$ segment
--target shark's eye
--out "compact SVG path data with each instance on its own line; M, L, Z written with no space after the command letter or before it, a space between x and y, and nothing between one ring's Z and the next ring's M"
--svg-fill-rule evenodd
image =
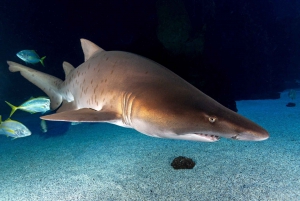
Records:
M214 117L209 117L209 121L212 123L214 123L216 120L216 118Z

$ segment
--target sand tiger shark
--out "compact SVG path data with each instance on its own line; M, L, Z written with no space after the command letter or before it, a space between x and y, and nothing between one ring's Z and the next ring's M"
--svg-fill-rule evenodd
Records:
M269 135L267 131L255 123L223 106L163 66L147 58L131 53L119 51L106 51L86 39L81 39L81 44L84 54L85 62L75 68L67 62L63 62L65 77L64 81L55 77L11 61L7 61L10 72L20 72L22 76L45 92L50 97L52 110L59 109L53 114L44 116L40 119L55 121L80 122L106 122L133 129L150 136L166 138L210 142L218 141L221 137L239 140L258 141L267 139Z

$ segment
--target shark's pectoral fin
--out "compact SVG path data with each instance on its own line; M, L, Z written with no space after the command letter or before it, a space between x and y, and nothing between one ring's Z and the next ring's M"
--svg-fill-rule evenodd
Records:
M58 121L77 122L110 122L114 121L119 120L121 119L121 115L114 112L106 111L96 111L91 109L85 108L82 109L69 111L68 111L57 113L50 115L42 116L41 119L53 121Z

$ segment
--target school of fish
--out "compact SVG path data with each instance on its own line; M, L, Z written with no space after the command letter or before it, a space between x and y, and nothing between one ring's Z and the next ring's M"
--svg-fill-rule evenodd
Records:
M6 137L11 137L14 139L29 136L31 135L31 131L23 124L20 122L10 119L13 114L14 114L16 110L20 110L31 113L31 114L39 112L44 113L49 110L50 110L50 99L46 97L39 97L37 98L32 98L22 104L18 106L15 106L7 101L5 101L12 109L8 119L2 122L1 115L0 118L0 134L8 136ZM34 64L41 63L44 67L44 60L47 56L40 58L38 54L33 50L22 50L16 54L19 58L27 63ZM47 132L47 126L45 121L41 121L41 126L42 132Z
M10 103L6 101L5 101L12 109L12 110L8 119L4 121L3 122L0 115L0 133L1 135L5 135L8 137L12 137L13 139L30 136L31 132L25 125L20 122L11 119L12 115L14 114L16 110L20 110L31 113L31 114L39 112L44 113L50 110L50 99L46 97L39 97L35 98L32 98L28 100L22 104L18 106L15 106ZM45 122L41 122L41 127L43 132L47 132L47 127Z

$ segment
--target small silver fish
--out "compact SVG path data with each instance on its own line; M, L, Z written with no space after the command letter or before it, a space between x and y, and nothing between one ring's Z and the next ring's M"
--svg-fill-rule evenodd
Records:
M46 121L45 120L41 120L41 121L40 125L43 133L46 133L48 131Z
M8 119L3 122L2 123L1 116L0 117L0 134L1 134L14 138L14 139L23 137L30 136L31 134L31 132L26 126L19 122L14 120Z
M11 117L16 110L22 110L28 112L32 114L37 112L41 112L44 113L49 110L50 110L50 99L46 97L39 97L35 98L32 98L25 102L19 106L18 107L13 105L10 103L6 101L5 101L12 109L12 110L9 117Z
M34 64L38 63L40 62L44 67L44 62L43 62L46 57L47 56L45 56L41 58L38 55L34 50L23 50L19 52L16 55L21 59L27 63Z

